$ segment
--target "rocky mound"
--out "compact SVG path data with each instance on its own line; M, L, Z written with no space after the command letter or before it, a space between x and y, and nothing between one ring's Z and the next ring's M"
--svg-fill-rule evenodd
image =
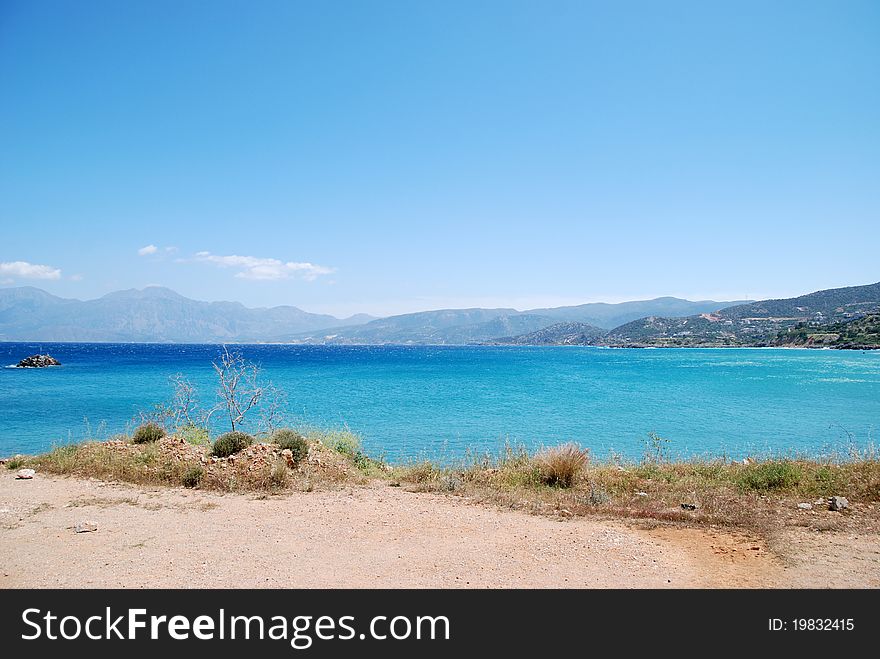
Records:
M38 354L27 357L19 362L17 366L20 368L39 368L53 366L61 366L60 362L56 359L47 354Z

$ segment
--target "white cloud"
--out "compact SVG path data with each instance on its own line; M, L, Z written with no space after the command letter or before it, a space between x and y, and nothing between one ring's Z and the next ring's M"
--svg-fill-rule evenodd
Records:
M158 250L157 246L152 244L143 247L137 250L138 256L145 256L155 254Z
M215 255L203 250L195 254L195 261L214 264L220 267L237 269L236 278L259 280L276 280L292 278L301 278L307 281L314 281L317 277L335 272L335 268L326 267L306 262L284 262L277 259L235 255Z
M52 266L33 264L23 261L15 261L13 262L4 262L0 263L0 274L16 278L27 279L35 279L56 280L61 278L61 270Z

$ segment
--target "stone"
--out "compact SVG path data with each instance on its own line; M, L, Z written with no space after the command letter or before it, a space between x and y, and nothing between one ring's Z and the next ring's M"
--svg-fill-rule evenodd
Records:
M462 486L462 482L460 478L454 475L446 475L442 480L441 486L447 491L452 492L459 490Z
M692 511L697 509L697 505L696 504L688 503L681 503L680 505L683 510L687 510Z
M829 504L829 509L833 511L840 511L845 509L849 507L849 502L845 497L839 496L831 496L828 502Z
M26 469L20 469L17 473L16 479L33 479L36 473L34 469L24 468Z
M47 354L46 355L38 354L27 357L19 362L17 366L20 368L39 368L53 366L59 366L61 365L59 361Z
M281 456L285 461L288 467L293 468L296 464L293 458L293 454L291 449L283 449L281 452Z
M798 503L797 506L799 509L806 510L812 510L813 506L811 503L807 503L805 502L803 503Z
M563 517L564 517L568 518L573 516L573 514L570 510L566 509L560 509L559 514Z
M82 533L93 532L97 531L98 527L97 523L93 521L84 521L77 523L74 527L74 533Z
M640 497L647 497L648 495L648 493L639 491L641 492L637 492L637 496Z

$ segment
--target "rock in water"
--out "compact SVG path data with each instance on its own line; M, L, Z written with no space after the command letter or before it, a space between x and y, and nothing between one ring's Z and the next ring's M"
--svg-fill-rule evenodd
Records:
M74 527L75 533L81 533L92 532L97 531L98 527L97 523L93 521L83 521L78 523Z
M59 366L61 365L59 361L47 354L44 355L40 354L36 354L25 358L18 363L18 368L37 368L53 366Z
M849 507L849 502L845 497L839 496L832 496L829 500L829 509L833 511L840 511L845 509Z
M35 470L33 469L26 468L18 471L16 478L19 479L33 479L35 474Z

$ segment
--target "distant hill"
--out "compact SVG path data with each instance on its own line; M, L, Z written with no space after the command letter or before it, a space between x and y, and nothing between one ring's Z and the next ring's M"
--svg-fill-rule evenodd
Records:
M585 323L571 322L554 324L532 332L524 334L494 339L491 343L501 345L592 345L608 332L604 329Z
M600 342L605 345L626 346L759 346L772 345L779 333L801 324L824 324L850 321L880 308L880 283L867 285L824 290L790 299L775 299L729 307L716 312L677 318L651 316L625 324L612 330Z
M693 313L704 310L715 311L732 303L707 301L693 302L668 297L644 301L627 302L618 304L592 303L578 306L541 309L521 312L510 308L484 309L450 309L404 314L376 320L357 327L338 327L316 332L304 332L296 339L307 343L367 344L420 344L457 345L473 343L495 342L500 337L514 338L563 322L572 322L593 325L601 330L606 329L618 318L639 317L662 310L667 313Z
M506 328L518 326L522 332L535 327L527 320L511 320L521 314L513 309L472 309L450 309L412 313L378 319L357 327L338 327L315 333L302 334L298 338L304 342L352 344L459 344L477 341L494 336L493 332L504 332ZM538 323L550 324L552 320L543 317Z
M777 346L816 347L825 347L847 349L880 349L880 312L847 321L822 325L815 323L799 323L795 326L779 333L772 343Z
M712 312L735 305L747 304L748 300L725 302L707 300L693 301L672 297L660 297L650 300L615 303L595 303L546 309L535 309L525 312L526 313L550 317L557 321L567 321L585 323L609 330L631 321L650 316L681 317Z
M267 308L248 308L236 302L204 302L192 300L166 288L152 287L114 292L95 300L83 301L60 298L33 287L0 289L0 341L53 341L214 343L229 342L282 342L299 332L371 320L370 316L341 319L327 315L312 314L291 306Z

